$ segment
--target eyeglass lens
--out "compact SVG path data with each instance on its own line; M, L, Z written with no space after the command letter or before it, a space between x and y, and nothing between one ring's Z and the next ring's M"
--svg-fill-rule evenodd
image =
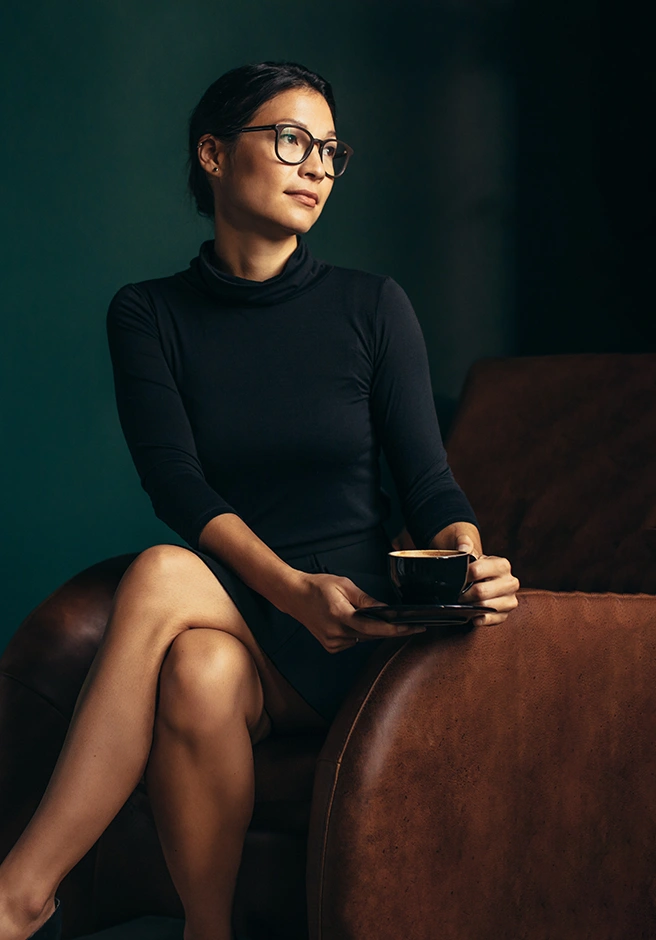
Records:
M279 159L292 164L301 163L309 153L312 143L311 135L299 127L287 126L279 128L277 145ZM344 144L338 140L329 140L321 147L321 154L326 172L332 176L339 176L344 171L348 158L348 152Z

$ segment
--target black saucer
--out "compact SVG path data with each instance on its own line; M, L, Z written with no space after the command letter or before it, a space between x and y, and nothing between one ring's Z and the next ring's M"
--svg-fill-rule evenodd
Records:
M496 609L486 606L462 604L444 604L440 605L430 604L400 604L396 605L388 605L372 606L356 609L355 614L372 619L382 619L388 622L398 623L435 624L452 624L465 623L482 613L496 613Z

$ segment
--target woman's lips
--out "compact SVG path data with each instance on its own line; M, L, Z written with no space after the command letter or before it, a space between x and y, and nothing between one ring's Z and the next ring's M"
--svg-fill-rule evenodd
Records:
M311 207L315 207L317 204L317 200L313 196L309 196L302 193L291 192L285 194L289 195L297 200L302 204Z

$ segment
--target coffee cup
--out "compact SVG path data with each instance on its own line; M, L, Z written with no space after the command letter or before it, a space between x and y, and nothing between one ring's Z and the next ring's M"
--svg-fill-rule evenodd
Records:
M415 549L389 552L389 569L391 580L403 604L454 604L458 602L460 595L468 590L474 582L468 580L470 562L476 561L475 556L463 551L442 549Z

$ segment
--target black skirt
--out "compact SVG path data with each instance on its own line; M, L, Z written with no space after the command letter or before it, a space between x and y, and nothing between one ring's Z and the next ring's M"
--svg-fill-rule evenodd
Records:
M203 560L227 591L260 645L278 669L306 701L327 720L332 721L355 679L382 640L367 640L337 653L329 653L303 624L281 611L265 598L247 585L236 573L213 557L199 550L190 549ZM343 536L283 549L275 549L277 555L293 567L311 573L325 572L349 577L357 586L382 603L393 603L397 601L388 573L388 553L393 547L385 529L381 526L360 535Z

